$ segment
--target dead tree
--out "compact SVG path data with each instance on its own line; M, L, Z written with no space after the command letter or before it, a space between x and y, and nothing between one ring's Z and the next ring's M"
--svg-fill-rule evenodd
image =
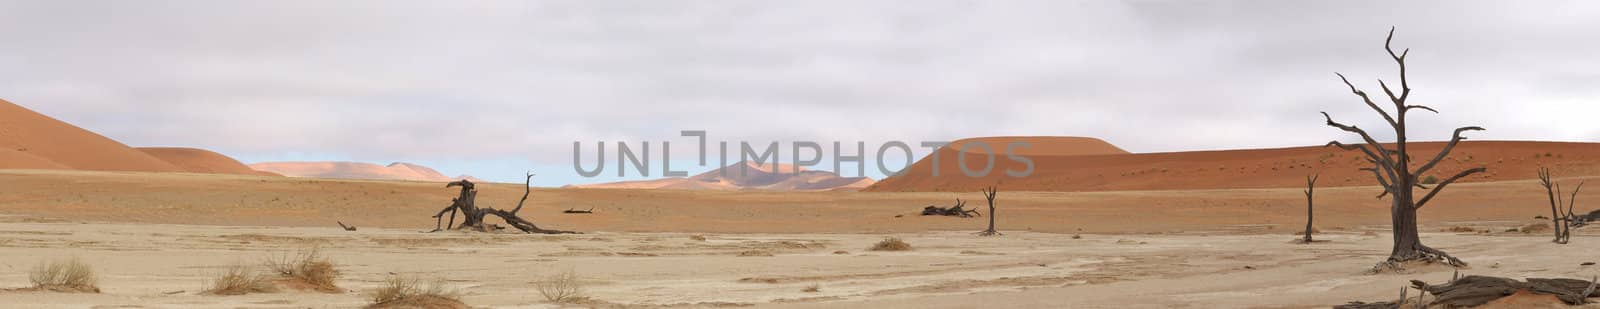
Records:
M1487 171L1483 166L1464 170L1438 183L1430 189L1419 182L1419 177L1429 172L1448 156L1452 149L1463 139L1462 132L1485 130L1481 127L1471 126L1456 128L1451 139L1438 154L1418 168L1411 169L1412 156L1408 149L1406 122L1408 113L1413 110L1422 110L1437 113L1435 109L1422 105L1408 105L1407 100L1411 91L1406 74L1405 60L1409 49L1396 54L1390 46L1394 32L1392 28L1385 42L1385 48L1391 59L1399 65L1400 90L1398 94L1380 79L1379 83L1394 108L1394 116L1372 100L1366 92L1358 89L1341 74L1336 73L1355 95L1361 98L1365 104L1380 115L1394 132L1396 141L1389 148L1358 127L1335 122L1326 112L1322 113L1328 125L1359 136L1364 144L1348 145L1335 141L1327 143L1345 150L1360 150L1374 167L1361 169L1373 172L1384 191L1378 195L1380 199L1387 195L1392 199L1391 222L1393 233L1393 246L1389 258L1374 267L1374 271L1399 268L1401 262L1414 261L1441 261L1453 266L1464 266L1466 263L1441 251L1424 245L1420 242L1417 225L1417 211L1428 203L1443 189L1453 183L1472 174ZM1412 190L1419 188L1428 191L1418 199Z
M1546 189L1552 213L1551 218L1555 235L1554 243L1565 244L1569 242L1571 229L1575 223L1581 220L1585 222L1576 224L1581 225L1587 223L1587 216L1580 217L1574 214L1573 208L1575 204L1577 194L1583 185L1582 180L1573 190L1570 197L1564 201L1561 198L1561 190L1559 184L1552 182L1548 168L1540 167L1537 173L1542 185Z
M451 223L453 223L456 211L460 213L463 218L461 224L453 228L485 232L499 230L503 228L483 221L487 215L494 215L499 217L514 228L526 233L557 234L574 234L578 232L541 229L530 221L520 218L517 214L522 208L531 191L531 178L535 175L529 172L526 176L525 193L514 209L510 210L501 210L490 207L478 207L475 202L477 191L474 183L466 179L448 183L446 187L461 187L458 197L453 200L451 205L441 209L433 218L442 218L447 211L451 213ZM436 231L440 231L436 222ZM445 229L451 229L448 225Z
M964 209L965 202L960 199L956 199L955 205L946 208L932 205L926 206L922 212L922 216L952 216L964 218L969 218L975 216L982 216L975 210L968 210Z
M977 234L980 236L992 236L1003 235L995 229L995 210L996 212L995 200L997 193L997 187L992 186L982 190L982 192L989 205L989 224L987 229Z
M1307 176L1307 188L1304 192L1307 200L1307 220L1303 242L1305 243L1313 243L1313 199L1314 187L1316 180L1320 177L1319 173L1311 176Z
M357 231L357 227L356 227L352 225L347 225L343 223L341 222L343 221L336 221L340 227L347 231Z

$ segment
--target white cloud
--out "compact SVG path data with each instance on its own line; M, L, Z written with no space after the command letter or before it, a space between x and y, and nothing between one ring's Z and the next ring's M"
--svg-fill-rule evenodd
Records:
M1349 122L1370 123L1376 118L1332 76L1338 70L1376 93L1375 77L1394 78L1394 69L1381 50L1382 36L1391 24L1400 27L1395 46L1412 48L1411 77L1417 101L1441 109L1441 115L1418 115L1414 129L1422 138L1443 139L1454 126L1473 124L1489 127L1478 139L1546 139L1594 141L1600 129L1587 115L1595 115L1600 47L1591 34L1600 24L1594 2L1576 1L1529 5L1482 1L1320 3L1269 1L1206 2L750 1L569 1L436 3L383 1L256 3L204 1L81 3L59 2L0 3L0 96L135 145L185 145L211 148L245 158L286 158L314 152L352 160L446 162L480 160L566 166L572 141L676 141L679 129L706 129L714 139L764 141L946 140L981 135L1086 135L1104 138L1135 152L1312 145L1345 135L1321 125L1319 110ZM485 174L485 165L461 163L467 173Z

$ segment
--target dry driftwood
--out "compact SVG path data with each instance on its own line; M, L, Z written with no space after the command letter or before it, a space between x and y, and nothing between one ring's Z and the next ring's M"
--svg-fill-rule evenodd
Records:
M947 208L930 205L925 207L921 214L924 216L952 216L964 218L969 218L977 215L982 216L975 210L969 210L963 209L965 202L959 199L956 199L956 204Z
M1560 278L1553 279L1537 278L1528 278L1526 282L1507 278L1483 276L1466 276L1449 283L1440 285L1429 285L1423 281L1411 280L1414 286L1436 296L1430 305L1443 305L1447 307L1468 307L1481 305L1523 290L1538 294L1553 295L1568 305L1580 305L1589 303L1586 298L1600 296L1595 293L1595 281Z
M593 213L593 209L592 207L586 210L578 210L571 208L567 209L569 210L564 210L563 213L570 214L591 214Z
M502 227L484 222L484 218L488 215L493 215L501 218L508 224L517 229L526 233L557 234L576 234L578 232L558 230L549 230L540 228L531 222L516 215L522 208L531 191L531 179L534 174L528 173L526 177L525 192L515 208L509 211L486 207L480 207L476 205L475 200L477 191L473 182L464 179L459 181L448 183L446 187L461 187L458 197L453 199L451 205L440 210L433 218L442 220L445 213L450 212L450 223L454 225L454 218L458 212L464 217L459 227L446 226L441 230L437 223L434 232L446 229L462 229L480 231L492 231L502 229Z
M336 221L340 227L347 231L356 231L357 229L355 226L351 225L347 225L343 223L341 222L343 221Z

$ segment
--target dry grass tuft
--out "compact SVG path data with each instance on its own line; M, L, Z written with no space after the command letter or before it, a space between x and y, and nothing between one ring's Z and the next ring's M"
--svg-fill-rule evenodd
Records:
M583 294L581 282L574 271L569 270L548 277L536 283L536 287L541 295L548 301L556 303L573 303L588 299Z
M97 288L97 279L91 267L77 258L42 262L30 271L29 278L33 285L31 289L44 291L82 293L99 293L101 289Z
M1522 227L1518 230L1523 233L1540 233L1547 232L1551 230L1550 224L1546 223L1534 223Z
M775 255L772 252L764 250L748 250L739 253L738 256L743 257L770 257Z
M326 293L339 293L343 291L338 288L334 281L342 274L336 268L332 261L322 256L318 248L312 248L292 255L285 253L275 256L270 256L265 263L266 267L281 277L280 283L292 288L300 290L313 290Z
M802 290L803 292L812 293L820 292L820 285L818 284L813 284L806 287Z
M868 250L873 251L905 251L912 250L912 246L896 237L889 237L877 243Z
M691 240L700 241L707 241L707 237L703 235L692 235L689 237Z
M409 308L445 309L470 308L460 301L458 292L445 290L441 281L434 281L424 286L419 278L408 276L392 276L384 286L369 292L371 304L365 307L370 309Z
M219 274L217 278L208 283L208 289L203 293L215 295L241 295L253 293L272 293L278 291L278 287L273 283L269 274L263 274L255 272L245 265L239 264L231 266Z

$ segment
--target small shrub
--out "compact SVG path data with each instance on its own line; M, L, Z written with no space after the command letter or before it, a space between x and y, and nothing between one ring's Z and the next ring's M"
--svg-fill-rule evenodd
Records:
M269 257L265 263L268 268L281 277L281 282L290 287L301 290L313 290L328 293L336 293L343 292L336 286L335 281L341 273L337 269L330 259L321 256L319 248L313 248L291 255L286 253L275 256Z
M389 278L384 285L368 293L372 303L365 307L370 309L389 308L469 308L464 303L460 302L458 292L445 290L441 281L434 281L424 286L418 277L396 275Z
M812 293L820 292L820 285L818 284L813 284L806 287L802 290L803 292Z
M701 235L692 235L689 237L691 240L700 241L707 241L707 239L705 236Z
M257 273L244 265L233 265L225 270L209 283L205 293L216 295L240 295L252 293L267 293L278 292L278 287L272 283L270 274Z
M1431 175L1427 175L1422 181L1421 180L1422 184L1435 184L1439 181L1438 180L1435 176Z
M583 295L581 283L578 277L574 271L568 270L548 277L536 282L536 287L539 293L548 301L556 303L571 303L587 299Z
M868 250L873 251L905 251L912 250L912 246L896 237L889 237L877 243Z
M77 258L42 262L30 271L29 277L34 289L47 291L64 292L99 293L101 289L97 288L97 279L91 267Z

